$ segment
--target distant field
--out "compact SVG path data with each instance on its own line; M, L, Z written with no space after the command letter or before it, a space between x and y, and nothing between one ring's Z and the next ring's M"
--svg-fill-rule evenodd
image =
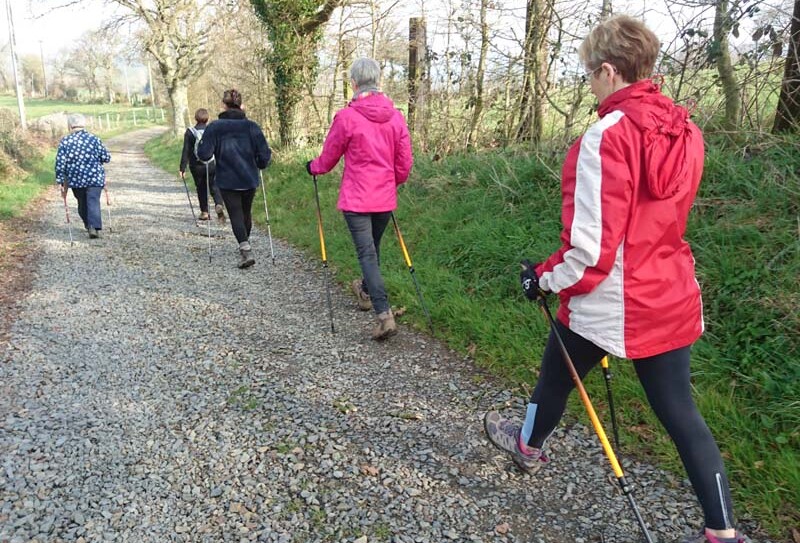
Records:
M63 112L73 113L77 112L96 117L97 116L114 115L119 114L126 119L132 120L134 111L138 120L151 119L160 122L162 115L161 109L146 107L131 107L125 104L92 104L53 100L33 99L25 99L26 118L33 119L54 113ZM0 95L0 108L7 108L17 112L17 101L14 95Z

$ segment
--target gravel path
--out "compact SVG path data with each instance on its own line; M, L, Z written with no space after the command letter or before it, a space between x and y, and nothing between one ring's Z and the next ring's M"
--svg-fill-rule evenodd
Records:
M642 541L627 504L619 494L595 437L583 425L559 430L551 441L551 464L532 477L519 473L483 439L481 417L487 408L505 404L523 411L518 399L486 379L466 360L424 335L402 328L398 336L381 345L367 339L372 315L358 312L352 299L336 288L333 297L337 334L330 335L319 263L278 241L276 266L269 263L267 239L254 232L255 268L236 270L236 245L228 228L215 231L212 264L208 263L205 230L192 225L183 187L170 175L150 165L142 153L143 143L156 132L148 130L108 141L114 159L108 169L113 199L113 232L91 242L81 230L71 248L59 199L51 198L42 220L41 254L32 292L21 302L8 345L0 353L0 542L54 541L205 542L277 541L438 542L447 541L598 542L601 530L610 542ZM626 462L628 477L637 483L637 499L659 541L671 541L698 528L702 516L686 483L648 466Z

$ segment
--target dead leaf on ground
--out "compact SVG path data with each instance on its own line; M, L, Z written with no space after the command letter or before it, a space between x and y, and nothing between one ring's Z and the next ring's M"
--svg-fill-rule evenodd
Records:
M362 474L374 477L377 477L379 474L379 469L375 467L368 464L364 464L360 466Z

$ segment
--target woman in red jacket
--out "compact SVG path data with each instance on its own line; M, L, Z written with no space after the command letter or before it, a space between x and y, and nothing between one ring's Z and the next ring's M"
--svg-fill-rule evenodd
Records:
M348 106L337 112L323 146L322 155L306 164L307 172L312 175L324 174L332 170L344 155L345 163L337 207L343 213L353 239L363 277L353 281L352 286L361 310L373 309L377 317L377 325L372 334L373 339L382 340L396 333L396 327L379 267L380 241L397 203L397 186L405 182L409 175L413 160L409 132L404 117L389 98L379 91L380 68L377 62L369 58L360 58L351 65L350 74L354 96Z
M674 104L650 78L660 48L659 40L642 22L627 16L617 16L598 24L578 49L592 92L599 101L599 120L569 149L562 170L562 229L560 249L542 263L524 270L522 278L526 296L535 300L540 291L558 293L560 304L556 326L582 378L608 353L631 359L652 408L675 444L705 514L705 532L688 540L694 543L736 543L745 540L734 530L731 497L719 448L692 399L690 380L690 348L703 332L702 303L690 248L684 237L688 215L701 180L705 149L700 129L690 121L686 110ZM493 412L487 413L484 423L489 439L525 470L535 470L548 460L542 451L546 440L559 422L573 385L552 332L544 353L540 376L521 424Z

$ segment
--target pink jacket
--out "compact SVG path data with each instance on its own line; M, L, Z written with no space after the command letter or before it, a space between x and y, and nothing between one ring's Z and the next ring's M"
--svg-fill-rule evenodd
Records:
M658 86L645 79L616 92L604 100L598 112L601 118L569 150L562 170L562 247L537 268L542 288L560 294L559 319L573 331L614 355L635 359L648 357L692 344L703 332L702 303L691 250L684 237L689 213L701 179L705 149L700 129L689 120L687 112L660 93Z
M409 132L403 115L385 95L376 92L362 94L355 98L344 108L337 112L323 146L322 154L311 162L310 169L314 175L327 173L335 167L341 157L345 157L344 169L337 206L339 210L362 213L393 211L396 207L396 186L407 181L413 162Z

